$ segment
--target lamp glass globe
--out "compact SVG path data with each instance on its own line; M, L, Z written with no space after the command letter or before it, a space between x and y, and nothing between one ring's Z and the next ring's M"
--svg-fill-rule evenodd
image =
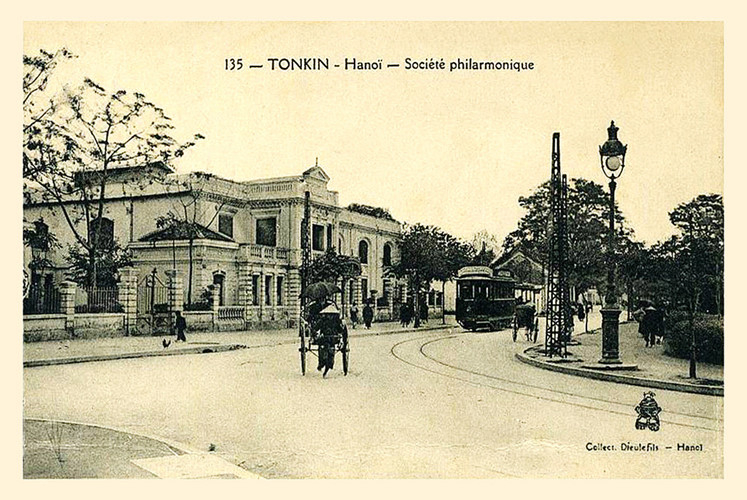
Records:
M609 170L614 172L618 170L621 166L621 159L617 156L611 156L606 159L606 165Z

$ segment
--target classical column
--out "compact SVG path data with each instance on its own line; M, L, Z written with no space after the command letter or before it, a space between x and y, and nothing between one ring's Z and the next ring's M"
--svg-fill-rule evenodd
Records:
M301 303L300 296L301 291L300 288L301 282L300 277L300 273L298 269L289 269L287 276L287 295L286 304L290 315L291 327L296 326L301 313L300 308Z
M353 288L353 294L354 300L358 305L360 311L362 307L362 299L360 281L360 277L357 277L350 283Z
M252 305L252 274L248 263L239 263L238 280L238 305L244 308L244 312L245 328L249 329L249 309Z

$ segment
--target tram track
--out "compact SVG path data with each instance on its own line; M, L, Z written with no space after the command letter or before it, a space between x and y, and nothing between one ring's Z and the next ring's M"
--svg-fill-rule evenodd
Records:
M444 377L495 390L551 402L560 403L580 408L594 410L630 417L630 405L609 399L575 393L524 382L509 379L472 370L439 360L426 352L427 346L467 335L466 333L458 333L449 336L434 338L427 336L404 340L393 345L390 350L390 354L399 361L418 369ZM723 420L715 418L675 411L667 411L662 421L672 425L715 432L722 432ZM396 352L404 346L414 342L422 342L418 348L420 356L441 367L458 372L465 375L454 375L415 362L405 358L403 354ZM692 419L696 422L685 422L680 419ZM562 397L576 399L580 401L570 401ZM713 422L714 426L700 425ZM598 405L607 405L613 408L605 408ZM614 408L625 408L625 412ZM669 415L679 418L673 420Z

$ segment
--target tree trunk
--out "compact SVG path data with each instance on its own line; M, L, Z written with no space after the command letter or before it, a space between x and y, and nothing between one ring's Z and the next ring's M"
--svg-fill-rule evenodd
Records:
M445 311L445 281L442 281L442 295L441 299L442 311L442 324L446 324Z
M194 242L193 238L189 238L189 254L188 259L189 257L188 278L188 293L187 300L188 304L192 304L192 295L193 273L193 242Z
M419 302L420 294L420 288L419 284L413 286L414 308L414 316L415 314L414 323L414 328L420 328L420 306Z

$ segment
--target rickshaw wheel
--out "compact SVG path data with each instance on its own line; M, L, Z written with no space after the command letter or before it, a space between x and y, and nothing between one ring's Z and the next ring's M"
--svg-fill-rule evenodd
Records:
M300 346L299 350L300 354L301 368L302 375L305 375L306 367L306 330L303 326L300 329Z
M343 371L344 375L348 375L349 357L349 347L347 341L345 341L342 348L342 353Z

